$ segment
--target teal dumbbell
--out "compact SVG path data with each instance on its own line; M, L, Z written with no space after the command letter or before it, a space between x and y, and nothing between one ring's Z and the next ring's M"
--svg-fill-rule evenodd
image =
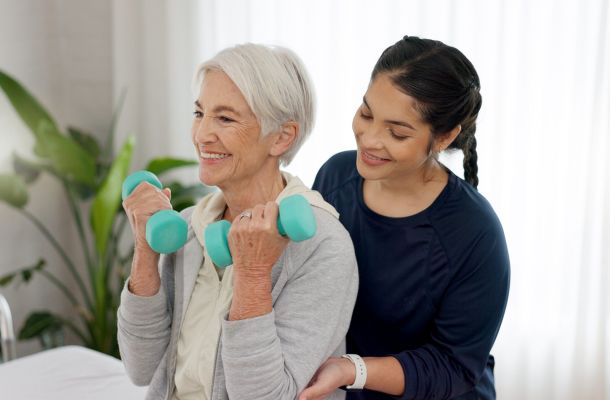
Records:
M146 239L150 247L158 253L166 254L175 252L185 244L187 239L188 225L182 216L174 210L160 210L151 216L147 222L146 227ZM145 181L160 189L163 189L161 182L154 174L148 171L142 170L133 173L126 178L122 186L122 197L124 201L140 183Z
M299 242L308 239L314 236L316 231L316 221L310 204L302 195L293 195L283 199L279 204L279 213L277 221L277 228L279 233L283 236L288 236L292 241ZM231 224L225 220L221 220L207 226L204 233L204 238L207 251L215 265L221 268L225 268L233 263L228 242L228 235Z

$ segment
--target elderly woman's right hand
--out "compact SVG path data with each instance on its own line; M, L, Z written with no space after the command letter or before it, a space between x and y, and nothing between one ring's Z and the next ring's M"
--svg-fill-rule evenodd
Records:
M168 187L162 190L146 182L141 182L123 202L123 207L126 213L131 227L134 240L135 252L153 252L146 240L146 223L151 216L158 211L172 208L170 201L171 197L171 192Z
M153 251L146 241L146 223L151 216L158 211L163 210L171 210L172 206L170 202L171 196L171 192L168 187L162 190L146 182L141 182L134 190L123 202L123 208L127 216L133 237L136 252L140 251L151 252Z
M134 254L128 288L131 293L140 296L154 296L160 289L160 278L157 265L160 255L150 248L146 240L146 224L148 220L155 212L166 209L171 209L170 199L171 195L170 189L166 188L161 190L147 182L142 182L123 202L123 207L129 220L134 238Z
M133 237L136 252L142 251L147 252L153 252L146 240L146 224L151 216L158 211L163 210L171 210L172 206L170 202L171 196L171 192L168 187L162 190L146 182L142 182L134 190L123 202L123 208L127 216Z

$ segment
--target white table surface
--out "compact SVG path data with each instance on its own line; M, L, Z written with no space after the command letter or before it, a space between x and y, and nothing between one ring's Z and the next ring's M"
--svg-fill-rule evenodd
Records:
M107 355L80 346L66 346L42 352L14 360L0 365L0 400L7 400L138 400L143 400L147 388L134 386L127 376L121 361Z

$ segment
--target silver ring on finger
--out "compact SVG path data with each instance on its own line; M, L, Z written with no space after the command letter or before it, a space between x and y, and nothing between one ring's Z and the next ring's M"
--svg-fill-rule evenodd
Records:
M240 216L239 220L241 221L241 219L246 218L252 218L252 214L251 211L245 211L241 213Z

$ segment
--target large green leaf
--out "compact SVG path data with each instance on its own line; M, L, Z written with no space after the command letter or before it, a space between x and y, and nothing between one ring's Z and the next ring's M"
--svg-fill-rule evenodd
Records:
M93 159L97 159L101 152L100 146L96 138L90 134L76 128L72 127L68 127L67 130L69 136L85 150L86 150Z
M181 159L171 158L166 157L164 158L155 158L150 161L145 169L157 175L158 176L172 169L188 166L198 165L198 162L194 160Z
M26 183L30 184L36 180L40 174L40 172L44 171L61 180L63 178L49 163L39 162L28 160L14 153L13 154L13 166L16 173L24 179ZM93 196L98 186L95 185L73 182L68 182L72 192L77 195L80 200L87 200Z
M37 137L40 135L39 130L41 126L41 122L45 121L57 130L56 124L48 112L42 106L23 86L10 76L0 70L0 87L5 93L18 114L25 123Z
M20 176L9 174L0 174L0 200L5 202L16 208L22 208L28 203L28 194L26 185L24 181Z
M82 200L89 200L95 193L99 185L103 179L108 169L102 162L100 159L101 149L98 141L94 136L79 129L69 126L67 129L68 136L80 145L79 146L89 154L95 165L95 184L72 183L71 187L74 193Z
M56 128L47 121L41 121L41 126L39 129L39 136L36 150L38 155L48 158L58 175L71 182L94 186L96 170L95 159L75 141L69 137L59 133Z
M26 340L38 337L48 331L52 332L61 329L63 323L62 319L46 311L37 311L39 312L34 312L29 315L20 331L18 336L19 340Z
M96 244L96 248L100 256L104 255L111 230L116 213L121 200L121 196L122 184L127 175L131 161L134 143L134 138L130 136L126 141L119 154L114 161L109 172L100 189L94 199L91 209L91 221L94 233Z

